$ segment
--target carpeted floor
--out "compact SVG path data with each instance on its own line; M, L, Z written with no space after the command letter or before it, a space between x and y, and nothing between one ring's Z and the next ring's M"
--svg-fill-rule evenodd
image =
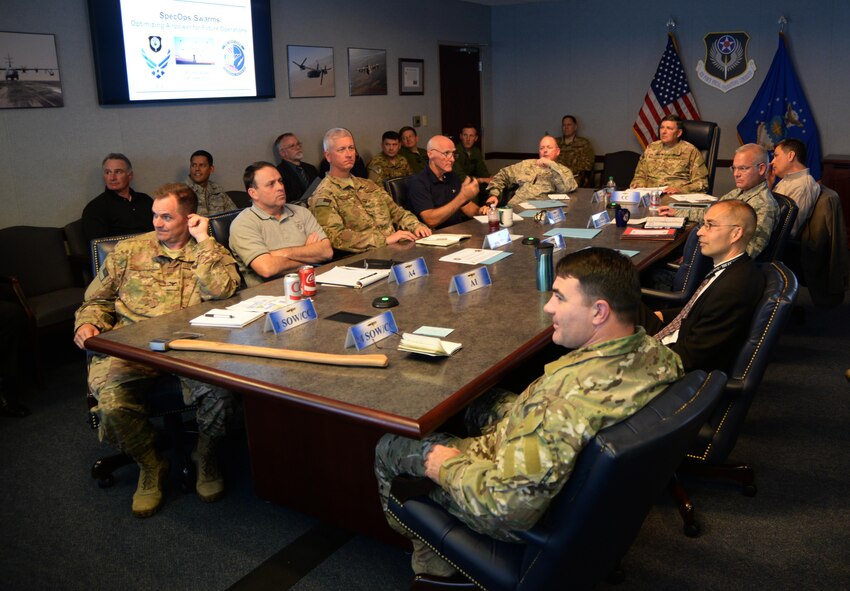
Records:
M0 418L0 590L66 589L71 590L229 589L364 590L372 591L406 589L410 579L407 555L398 548L329 528L313 518L259 500L252 494L244 433L233 433L222 448L229 493L218 503L205 505L193 494L183 494L174 473L164 508L152 519L137 520L129 510L138 470L132 465L121 470L113 488L100 490L87 471L95 459L110 452L86 425L83 358L80 353L58 345L50 356L46 389L29 392L26 401L34 413L25 419ZM758 496L746 498L732 485L685 479L704 532L698 539L685 538L672 499L660 497L623 564L627 579L618 589L850 589L850 469L850 386L842 374L850 365L850 317L847 306L824 312L805 304L803 317L796 316L779 344L732 458L750 461L756 466Z

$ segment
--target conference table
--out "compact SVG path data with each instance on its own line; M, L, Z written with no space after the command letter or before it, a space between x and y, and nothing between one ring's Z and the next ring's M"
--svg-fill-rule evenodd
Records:
M444 231L472 235L457 246L442 248L406 243L390 245L317 268L317 275L337 264L351 265L364 258L404 262L423 257L430 274L399 285L385 280L360 289L320 286L313 300L318 319L278 334L263 331L263 319L238 329L190 327L189 320L210 309L222 308L258 295L284 295L282 278L239 292L230 300L209 302L93 337L86 342L86 349L146 364L164 371L222 386L242 395L254 490L260 498L294 508L339 526L388 540L395 536L386 525L377 498L373 466L375 444L382 434L390 432L418 439L435 430L493 386L523 372L540 375L540 367L530 367L538 354L551 346L551 320L542 310L551 293L536 290L535 248L517 240L498 249L512 254L488 267L492 285L460 295L448 291L453 276L477 267L440 261L441 257L462 248L481 248L489 226L472 219ZM422 326L454 328L446 340L462 343L462 348L451 357L433 358L397 350L399 337L392 336L359 352L344 345L350 324L327 319L338 311L370 316L384 312L371 306L376 296L394 296L400 304L391 309L400 332L412 332ZM180 338L185 331L201 332L204 340L340 354L386 353L390 363L386 368L334 366L214 353L183 351L153 352L148 343L156 338ZM671 253L684 240L662 241L620 240L622 229L610 224L592 239L566 238L564 250L555 252L555 263L563 253L591 246L638 250L632 259L640 270ZM540 237L554 227L586 227L589 216L604 207L591 201L591 190L577 190L565 207L566 221L548 226L526 218L510 227L511 234Z

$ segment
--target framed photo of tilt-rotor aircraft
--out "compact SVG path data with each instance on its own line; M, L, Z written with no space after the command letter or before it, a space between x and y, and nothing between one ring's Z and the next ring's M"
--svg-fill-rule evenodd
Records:
M289 88L289 98L330 97L335 97L335 84L334 53L332 47L322 47L287 45L287 57Z

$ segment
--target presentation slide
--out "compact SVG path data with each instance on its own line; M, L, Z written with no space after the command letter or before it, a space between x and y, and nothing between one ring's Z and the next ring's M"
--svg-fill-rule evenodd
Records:
M257 96L250 0L203 1L183 0L120 0L130 101L138 101L225 97L250 97Z

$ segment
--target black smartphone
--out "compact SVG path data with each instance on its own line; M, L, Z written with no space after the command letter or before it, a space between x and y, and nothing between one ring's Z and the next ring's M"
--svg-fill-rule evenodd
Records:
M372 317L371 316L349 312L341 311L327 317L328 320L332 320L352 324L356 324Z

